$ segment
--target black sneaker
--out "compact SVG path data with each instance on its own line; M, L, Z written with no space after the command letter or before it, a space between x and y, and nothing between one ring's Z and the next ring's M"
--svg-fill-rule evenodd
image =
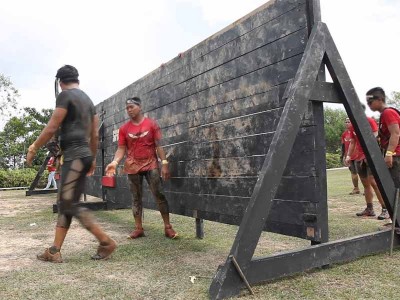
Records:
M356 216L363 217L372 217L376 216L373 209L368 207L366 208L361 212L357 213L356 212Z
M387 210L388 209L382 209L382 210L381 214L376 218L379 220L383 220L390 219L390 216Z

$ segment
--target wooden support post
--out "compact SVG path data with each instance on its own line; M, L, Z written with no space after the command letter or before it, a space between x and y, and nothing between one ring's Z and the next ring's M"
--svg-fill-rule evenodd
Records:
M204 237L204 228L203 219L199 218L195 218L196 222L196 237L199 239L203 239Z
M400 189L398 188L396 188L396 194L394 204L394 211L393 216L391 233L390 246L390 250L389 254L391 257L393 253L394 239L394 235L396 226L397 212L399 196L399 193Z
M46 157L41 166L35 177L28 190L27 192L26 190L26 196L31 196L33 193L34 195L34 189L36 188L43 173L46 168L48 162L52 154L50 152ZM40 193L39 191L38 193Z

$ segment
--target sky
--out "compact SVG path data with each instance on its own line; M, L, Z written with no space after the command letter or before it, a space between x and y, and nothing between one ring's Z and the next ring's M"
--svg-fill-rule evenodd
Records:
M54 108L54 77L57 69L66 63L76 66L80 72L81 87L92 99L96 105L178 55L249 13L267 1L257 0L152 0L143 1L125 0L104 1L80 0L59 1L41 0L0 0L0 73L9 77L20 94L19 103L20 107ZM357 92L361 100L369 88L381 85L389 95L394 91L400 91L399 80L400 61L399 57L400 35L400 0L321 0L322 21L327 24Z

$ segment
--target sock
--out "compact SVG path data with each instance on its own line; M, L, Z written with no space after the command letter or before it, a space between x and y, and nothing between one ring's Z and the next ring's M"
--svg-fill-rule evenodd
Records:
M52 246L49 248L49 252L53 255L60 251L60 250L55 247L56 246Z

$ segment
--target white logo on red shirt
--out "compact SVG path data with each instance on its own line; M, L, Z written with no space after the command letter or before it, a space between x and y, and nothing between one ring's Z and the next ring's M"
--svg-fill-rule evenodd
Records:
M150 131L146 131L140 134L136 134L128 133L128 136L133 139L137 139L143 137L145 137L149 132Z

